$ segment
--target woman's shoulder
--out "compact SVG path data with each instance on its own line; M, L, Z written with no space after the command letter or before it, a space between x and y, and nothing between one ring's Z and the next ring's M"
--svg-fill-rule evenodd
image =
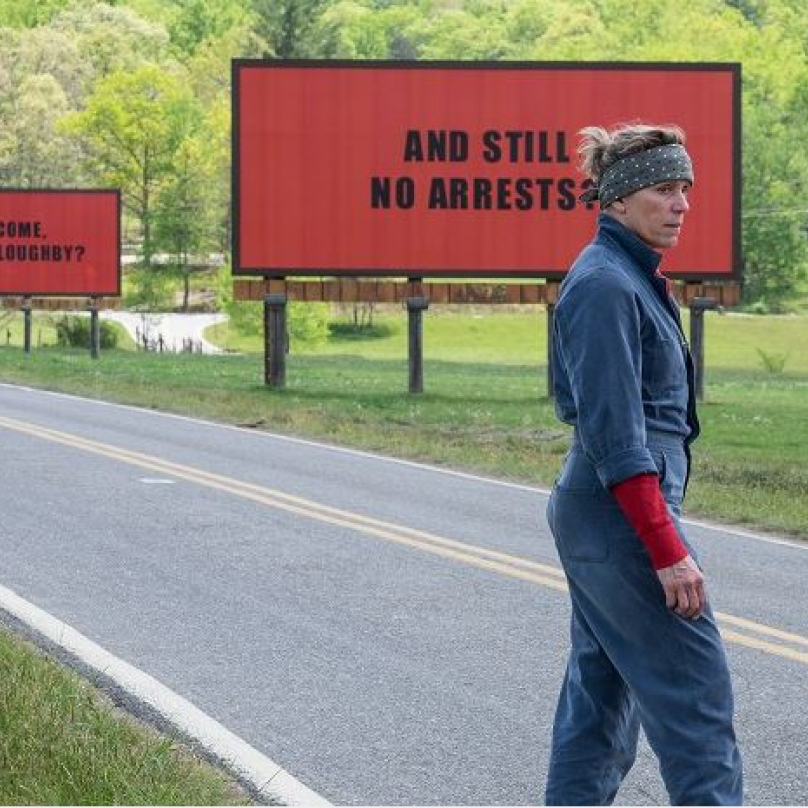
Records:
M612 251L600 244L590 244L581 253L573 264L562 284L562 296L588 294L601 295L609 297L627 295L633 295L634 289L630 275L623 271L620 260Z

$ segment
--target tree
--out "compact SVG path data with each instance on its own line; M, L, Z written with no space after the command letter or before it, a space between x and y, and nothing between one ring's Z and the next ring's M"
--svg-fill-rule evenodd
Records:
M198 47L187 63L190 86L196 98L206 111L204 127L205 135L205 148L208 153L212 173L207 193L207 201L212 217L214 249L225 254L230 248L231 105L230 80L231 59L236 56L255 56L260 53L261 45L260 40L250 29L235 28L218 38L208 40Z
M9 28L32 28L46 24L51 20L54 15L69 4L72 0L0 0L0 19L3 25Z
M255 31L267 45L264 55L285 58L303 57L312 55L309 37L319 17L334 0L253 0L253 10L256 16Z
M75 174L74 167L79 155L73 143L58 130L58 122L68 109L66 96L58 83L50 74L27 75L17 87L15 95L8 104L0 107L0 177L4 184L19 187L63 187L71 185Z
M126 5L116 5L100 2L77 2L54 17L50 24L51 29L63 32L65 36L73 38L92 82L113 72L133 70L145 63L160 64L168 59L169 35L164 26L144 19Z
M113 7L104 3L74 4L65 10L59 2L37 3L19 2L19 13L37 7L36 28L0 29L0 81L3 91L0 95L0 179L6 183L25 186L40 185L59 187L84 184L88 178L83 166L84 157L80 144L71 133L59 126L60 118L83 107L96 80L114 68L130 70L143 61L144 54L159 57L166 49L168 38L165 30L141 19L129 9Z
M333 4L323 13L314 30L310 47L316 56L328 58L356 59L360 58L380 59L388 56L388 44L378 15L368 8L352 0L342 0Z
M177 149L173 161L174 170L159 189L155 209L155 243L171 255L173 265L183 281L183 294L182 311L188 311L190 291L190 279L193 268L191 259L214 241L214 212L209 204L208 195L216 173L205 146L205 131L200 134L186 138Z
M178 55L194 54L200 45L216 40L236 28L246 28L253 23L251 10L238 0L186 0L179 7L178 12L169 26L172 45Z
M201 112L179 70L172 72L155 65L145 65L132 72L118 72L111 74L99 82L84 111L67 117L65 129L80 137L88 149L92 171L104 185L122 188L124 204L137 218L141 225L143 262L147 268L151 266L153 252L152 231L154 197L161 183L172 177L175 171L174 161L181 144L197 127L201 119Z

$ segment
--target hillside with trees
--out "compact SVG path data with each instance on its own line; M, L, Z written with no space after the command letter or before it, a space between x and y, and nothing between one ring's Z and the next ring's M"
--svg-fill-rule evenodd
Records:
M229 251L230 59L259 56L365 59L565 60L586 61L739 61L743 67L743 251L745 263L745 301L774 311L805 297L808 274L808 208L802 200L808 181L808 12L802 0L697 0L676 4L655 0L120 0L106 3L83 0L0 0L0 184L7 187L117 186L123 190L126 243L136 247L144 284L168 267L152 263L155 254L168 255L170 270L188 281L194 256Z

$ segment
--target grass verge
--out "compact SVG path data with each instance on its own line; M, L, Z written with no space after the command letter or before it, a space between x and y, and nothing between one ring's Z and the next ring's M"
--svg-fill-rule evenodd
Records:
M0 805L249 805L246 795L220 772L190 755L182 747L122 713L75 673L58 665L28 644L0 627Z

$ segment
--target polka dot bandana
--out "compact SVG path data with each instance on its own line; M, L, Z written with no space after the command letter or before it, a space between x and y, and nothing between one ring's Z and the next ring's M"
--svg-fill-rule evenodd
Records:
M591 189L581 197L583 201L599 200L602 210L616 200L642 189L665 181L695 181L691 160L684 147L678 144L667 144L623 157L607 169L602 176L600 185Z

